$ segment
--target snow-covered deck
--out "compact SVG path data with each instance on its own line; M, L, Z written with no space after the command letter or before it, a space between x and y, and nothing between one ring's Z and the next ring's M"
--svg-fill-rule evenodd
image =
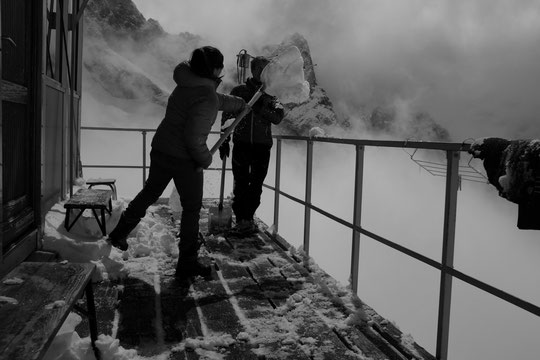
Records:
M131 249L120 255L114 248L97 263L103 281L94 284L100 339L97 346L112 359L122 359L137 355L159 359L434 359L415 343L412 338L403 334L354 295L350 290L333 279L301 252L297 251L283 239L271 236L265 223L259 222L261 231L247 239L207 234L208 207L214 204L214 200L206 200L201 219L201 232L204 238L202 255L216 267L211 279L198 278L185 287L173 280L177 257L174 234L178 214L165 205L152 206L134 236L128 240ZM83 338L88 336L86 323L79 323L76 327L77 334ZM55 243L50 239L45 239L45 245ZM78 345L72 341L72 349Z

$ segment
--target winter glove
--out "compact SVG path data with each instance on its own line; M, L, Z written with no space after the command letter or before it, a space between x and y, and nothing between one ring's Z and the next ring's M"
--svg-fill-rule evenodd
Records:
M227 139L227 140L223 142L221 146L219 148L219 155L221 160L222 160L226 157L229 157L230 155L230 148L229 139Z

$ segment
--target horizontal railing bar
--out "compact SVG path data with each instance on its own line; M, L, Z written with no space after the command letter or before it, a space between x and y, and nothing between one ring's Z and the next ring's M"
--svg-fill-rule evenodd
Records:
M381 243L398 251L422 262L436 269L441 270L442 268L442 264L430 258L391 241L375 234L361 227L357 227L356 230L365 235Z
M406 148L421 149L460 151L469 151L471 144L465 143L434 142L412 141L377 140L361 139L325 138L327 137L310 137L286 135L273 135L273 138L284 140L296 140L320 142L341 144L356 145L389 147L394 148Z
M118 131L139 132L154 132L158 129L156 128L131 128L109 127L102 127L86 126L82 126L81 129L84 130L91 130ZM222 132L218 131L211 131L210 134L219 134Z
M540 316L540 307L494 287L477 279L463 273L455 269L451 268L447 268L446 270L450 275L463 281L468 284L485 291L522 309L538 316Z
M443 270L455 277L472 286L489 293L503 300L535 315L540 316L540 307L505 292L479 280L463 273L453 268L443 268L442 264L432 259L373 233L363 228L354 226L354 225L311 204L307 204L303 201L280 190L279 194L299 203L304 206L307 206L325 216L351 229L355 229L364 235L368 237L415 259L438 270ZM275 191L274 187L264 184L263 186Z
M144 166L138 165L132 165L134 166L126 165L85 165L82 167L87 168L116 168L138 169L142 169L143 167ZM146 168L149 168L149 166L146 166Z
M117 168L122 169L120 168L137 169L141 169L144 167L140 165L132 165L134 166L126 165L85 165L82 167L87 168ZM221 168L213 167L214 168L208 168L204 170L220 171L222 170ZM232 171L232 168L227 168L226 171ZM147 169L150 166L146 166Z
M428 265L440 270L443 266L440 263L412 250L408 249L389 240L379 236L360 227L358 227L334 215L323 210L312 204L309 204L299 199L280 190L279 194L299 203L304 206L307 206L313 210L351 229L354 229L367 236L392 248L423 262ZM263 186L267 187L275 191L270 185L263 184Z
M84 130L95 130L116 131L121 131L144 132L142 131L149 132L154 132L158 129L154 128L134 128L106 127L100 127L82 126L81 129Z

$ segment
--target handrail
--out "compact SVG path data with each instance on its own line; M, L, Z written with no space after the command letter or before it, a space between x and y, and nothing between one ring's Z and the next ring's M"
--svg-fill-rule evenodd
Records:
M359 261L360 235L366 236L397 251L440 271L439 315L437 329L436 359L446 360L448 355L452 279L456 278L474 287L490 294L530 313L540 317L540 306L528 302L457 270L453 266L457 195L460 180L459 169L460 152L468 152L471 144L463 143L409 141L351 139L320 137L313 138L300 136L274 135L275 143L275 181L274 186L263 184L264 187L274 191L274 213L273 234L277 234L279 227L279 201L282 196L304 206L304 250L309 256L310 212L314 211L352 230L351 283L353 291L357 292ZM424 149L445 151L447 156L446 175L446 187L442 260L437 261L376 234L361 226L361 215L364 151L367 146L372 147ZM316 206L311 203L311 188L313 168L313 142L340 144L354 146L356 150L353 214L353 224ZM281 190L281 162L283 141L306 142L306 183L304 199L300 199ZM147 133L156 129L129 128L82 127L81 130L126 131L137 131L143 133L143 172L146 167L146 149L145 142ZM123 168L141 168L141 166L101 165L86 165L82 167ZM222 170L219 168L212 168L208 170ZM216 131L211 134L220 134Z

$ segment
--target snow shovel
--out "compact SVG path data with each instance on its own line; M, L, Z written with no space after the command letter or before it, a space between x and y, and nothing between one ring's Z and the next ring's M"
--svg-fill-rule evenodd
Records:
M215 234L229 230L232 224L232 209L229 207L224 207L223 201L224 197L224 190L226 166L226 155L222 160L220 195L218 207L214 206L209 208L208 228L209 234ZM242 120L262 94L262 86L260 87L244 109L234 120L230 125L224 123L224 126L227 126L220 138L210 150L212 156L216 152L223 143L232 132L237 124Z
M224 187L225 183L226 163L226 155L222 161L220 193L219 203L217 207L215 206L210 207L209 212L208 229L210 234L215 234L226 231L230 229L232 224L232 209L229 207L224 207L223 200L224 202Z

